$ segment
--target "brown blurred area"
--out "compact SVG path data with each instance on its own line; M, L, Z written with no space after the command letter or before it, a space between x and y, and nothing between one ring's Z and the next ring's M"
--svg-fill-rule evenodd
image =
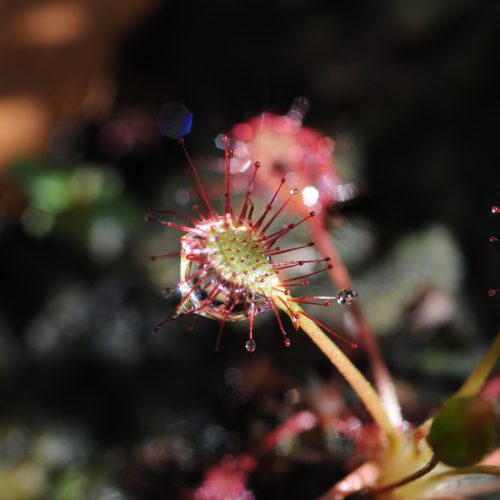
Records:
M21 154L36 154L45 152L49 137L57 122L67 120L85 122L102 121L109 115L115 95L115 87L111 71L114 50L121 39L159 4L158 0L16 0L0 4L0 185L5 183L5 172L10 160Z

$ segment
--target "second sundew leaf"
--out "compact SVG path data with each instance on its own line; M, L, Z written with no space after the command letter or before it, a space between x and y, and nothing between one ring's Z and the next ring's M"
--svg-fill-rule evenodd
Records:
M494 406L491 401L477 397L459 397L451 398L445 402L434 417L427 440L430 446L439 460L452 467L466 467L477 463L489 452L494 448L497 442L497 437Z

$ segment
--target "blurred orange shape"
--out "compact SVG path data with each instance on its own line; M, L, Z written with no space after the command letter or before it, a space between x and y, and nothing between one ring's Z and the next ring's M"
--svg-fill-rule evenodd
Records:
M76 2L64 2L60 1L48 3L41 5L34 5L29 8L22 10L12 21L12 27L15 39L25 44L52 46L67 44L80 39L88 33L90 25L90 18L88 10L84 5Z
M47 108L38 100L30 97L19 96L15 97L0 98L0 167L5 165L8 161L17 155L42 149L45 145L45 139L49 130L49 114Z

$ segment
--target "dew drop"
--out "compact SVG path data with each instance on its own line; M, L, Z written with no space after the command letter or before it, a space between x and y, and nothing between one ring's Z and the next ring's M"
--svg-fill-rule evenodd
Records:
M495 214L500 213L500 207L499 207L495 205L496 206L492 206L491 211L491 213Z
M245 347L247 351L251 353L254 352L256 348L256 344L254 340L252 339L248 339L245 344Z
M289 192L293 195L297 195L299 193L299 189L295 188L293 189Z
M488 294L490 297L495 296L498 290L494 289L492 289L488 291Z
M227 147L229 156L233 155L232 154L232 142L227 134L221 133L222 134L218 134L214 141L215 144L218 149L223 150Z
M495 236L490 236L489 239L490 242L496 242L500 240Z
M337 297L336 295L336 299L339 304L348 305L352 304L358 297L358 293L351 289L344 289L340 291L339 291Z
M284 346L286 347L290 347L291 345L291 340L289 338L285 338L284 341Z

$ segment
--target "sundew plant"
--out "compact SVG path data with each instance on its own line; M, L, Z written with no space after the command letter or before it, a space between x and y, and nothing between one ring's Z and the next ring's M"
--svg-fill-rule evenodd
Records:
M190 132L192 116L182 104L172 103L164 107L161 118L162 133L180 142L189 166L189 173L198 202L192 207L194 215L173 212L167 209L149 209L146 218L181 234L178 252L155 256L151 259L178 258L180 263L180 279L177 285L180 299L175 309L153 328L156 333L169 321L188 315L200 315L220 322L220 335L227 321L249 321L248 337L243 345L250 354L258 348L254 326L255 317L268 311L275 315L277 328L286 347L291 347L294 335L305 332L347 381L369 412L380 438L375 452L362 464L324 494L323 499L366 498L408 500L457 498L456 476L483 477L480 491L494 491L499 488L500 454L497 444L494 402L479 395L500 355L499 335L457 393L446 401L423 424L416 426L404 421L392 378L386 367L374 336L362 313L362 298L354 291L349 274L332 242L325 223L325 207L320 204L335 202L326 197L321 181L328 174L326 157L319 155L324 163L309 168L299 162L295 178L299 187L288 185L286 177L266 174L264 144L285 143L284 154L294 145L303 147L302 158L312 158L308 149L317 144L328 149L328 141L302 128L304 101L299 101L301 108L280 119L273 117L250 122L237 130L240 135L238 160L247 172L243 199L238 207L233 201L232 183L235 153L229 135L220 135L219 142L224 151L223 207L218 212L186 148L184 137ZM302 308L304 304L322 308L337 304L348 307L357 333L356 341L342 337ZM337 290L330 295L316 295L306 292L310 275L328 272ZM350 360L349 351L357 348L365 350L371 363L374 386ZM300 225L308 226L312 237L301 245L290 248L280 246L280 240ZM272 196L262 201L264 208L261 213L255 208L254 199L265 195L258 187L271 179L276 182ZM315 245L322 257L316 260L299 260L293 257L295 252ZM479 491L473 481L460 486L460 499ZM304 214L298 216L300 198L311 201L312 188L318 193L313 202L305 203ZM285 225L280 219L287 212L298 219ZM304 273L300 268L306 264L317 264L317 270ZM282 313L288 317L294 333L290 335ZM260 148L263 158L249 157ZM251 142L260 134L259 147ZM264 130L258 128L257 123L264 124ZM328 182L335 182L333 172Z

